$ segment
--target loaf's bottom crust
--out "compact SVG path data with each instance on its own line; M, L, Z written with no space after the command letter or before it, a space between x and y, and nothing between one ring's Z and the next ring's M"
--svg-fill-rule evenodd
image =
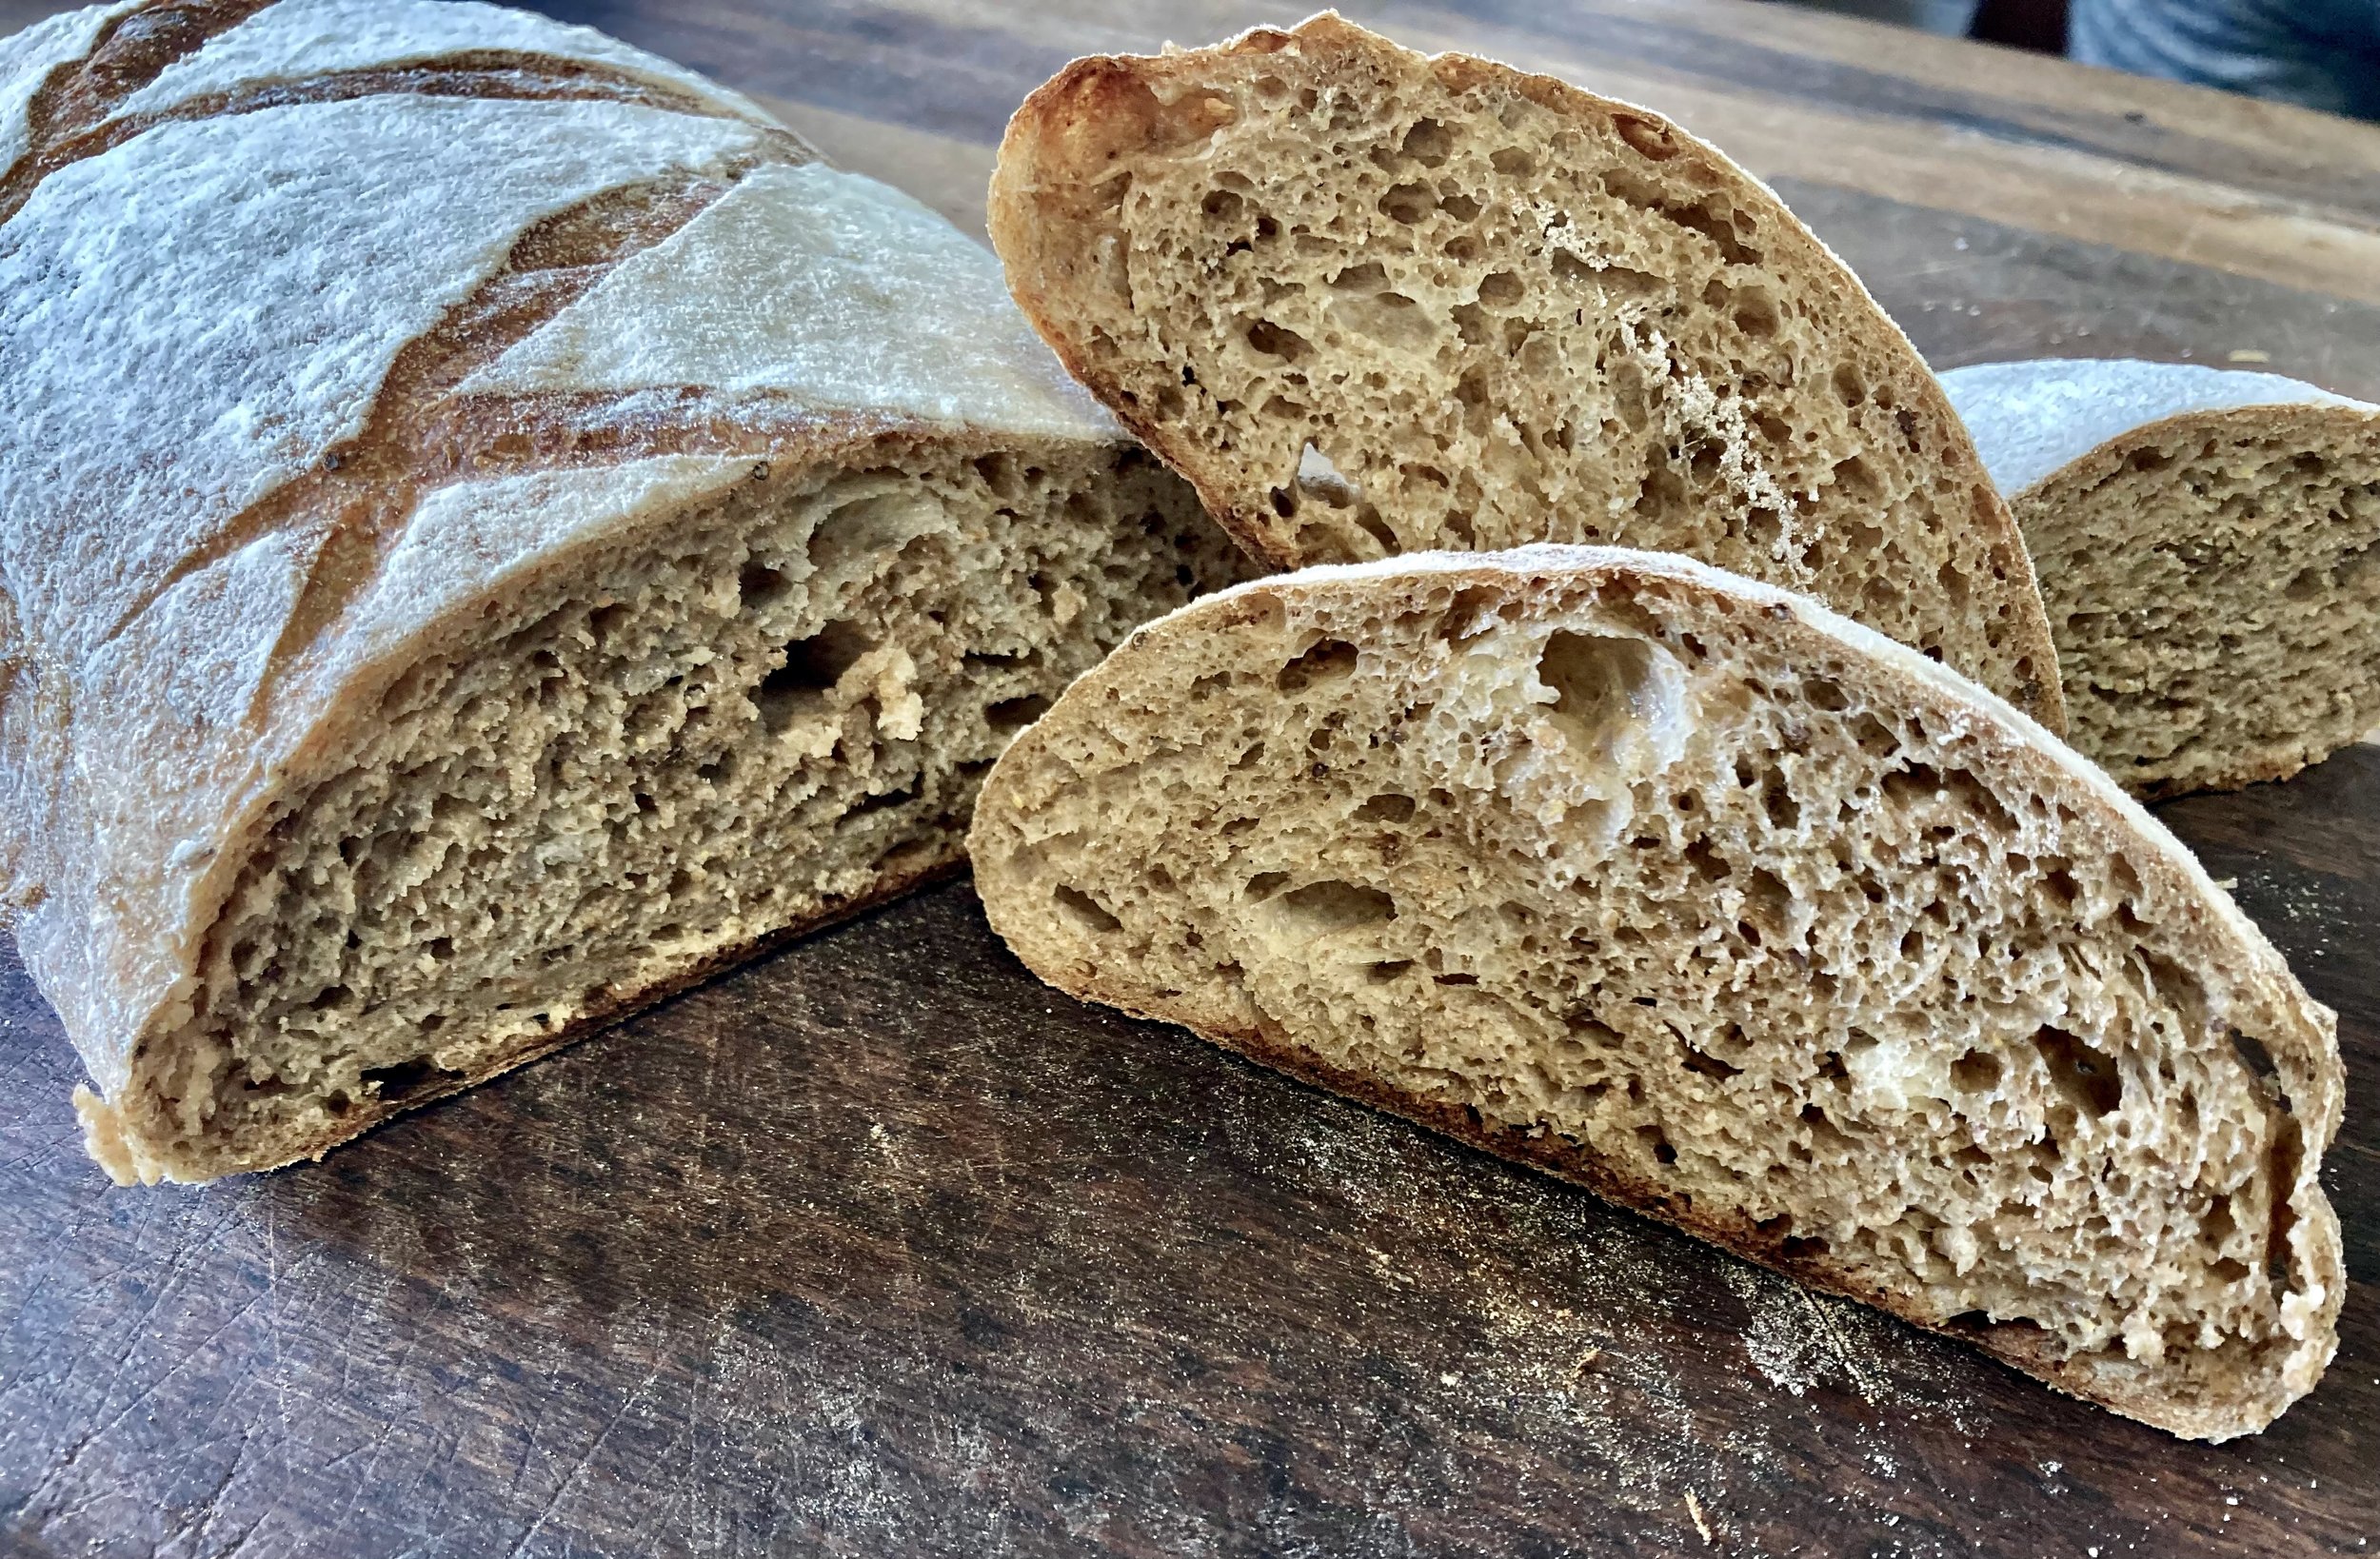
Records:
M168 1165L146 1174L122 1131L117 1108L85 1085L78 1085L72 1097L84 1130L86 1150L119 1187L166 1180L193 1185L234 1174L264 1173L302 1162L313 1162L387 1120L468 1089L565 1048L731 969L796 940L841 924L936 882L957 876L966 866L963 849L957 847L926 866L887 876L867 893L835 902L820 913L753 939L716 950L681 970L637 989L610 993L553 1034L538 1035L462 1074L441 1074L437 1080L395 1100L366 1100L333 1131L307 1138L283 1155L256 1161L181 1166L196 1172L186 1177Z
M1921 1329L1966 1343L2056 1390L2172 1432L2217 1440L2253 1431L2239 1424L2235 1413L2176 1411L2157 1392L2112 1391L2104 1377L2050 1346L2047 1336L2005 1325L1961 1326L1910 1313L1898 1295L1866 1281L1839 1263L1786 1250L1784 1237L1762 1233L1750 1218L1714 1215L1666 1194L1648 1181L1619 1173L1560 1135L1490 1123L1475 1111L1409 1095L1370 1076L1319 1063L1282 1035L1200 1023L1190 1032L1220 1047L1317 1088L1403 1118L1502 1159L1543 1171L1627 1209L1663 1221L1733 1254L1782 1273L1815 1290L1872 1306ZM1179 1026L1180 1018L1121 1006L1134 1016Z

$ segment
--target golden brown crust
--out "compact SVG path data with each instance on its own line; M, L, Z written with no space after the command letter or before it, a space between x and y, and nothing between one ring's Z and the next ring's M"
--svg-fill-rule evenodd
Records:
M1609 122L1634 145L1658 144L1663 157L1690 160L1703 184L1768 215L1769 240L1792 250L1787 266L1846 314L1864 319L1863 331L1900 366L1894 391L1916 404L1944 436L1940 458L1948 475L1970 495L1966 510L1948 519L1976 527L2018 610L2008 627L2007 661L2037 667L2033 681L2000 690L2049 729L2062 734L2066 717L2052 638L2024 539L1939 385L1911 344L1854 275L1766 187L1712 147L1650 109L1602 97L1560 80L1461 53L1421 56L1326 10L1290 30L1260 27L1214 48L1149 56L1116 55L1078 58L1027 97L1005 129L990 188L986 220L1018 303L1061 361L1131 431L1196 486L1208 510L1250 555L1279 570L1323 561L1304 554L1273 513L1255 505L1182 431L1140 405L1080 340L1067 294L1075 279L1100 263L1083 240L1104 167L1185 133L1160 108L1196 84L1217 58L1294 51L1321 72L1379 65L1425 69L1452 92L1489 85L1511 90L1560 115Z

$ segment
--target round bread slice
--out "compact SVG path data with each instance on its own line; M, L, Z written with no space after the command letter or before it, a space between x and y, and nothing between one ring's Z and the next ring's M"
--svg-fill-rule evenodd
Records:
M1486 550L1545 540L1670 549L1811 595L1990 685L2053 728L2063 725L2053 647L2021 539L1938 385L1912 345L1850 271L1762 185L1714 149L1651 112L1460 53L1426 57L1326 13L1291 31L1259 30L1213 49L1078 60L1031 96L1010 122L990 193L989 227L1017 300L1077 377L1199 489L1209 509L1255 555L1283 568L1436 548Z
M2317 1179L2342 1104L2334 1019L2177 841L2097 770L1993 695L1811 602L1679 558L1547 545L1494 555L1441 554L1333 568L1236 587L1141 628L1004 753L985 785L969 843L989 920L1035 973L1069 993L1185 1026L1245 1055L1577 1181L1758 1261L1975 1344L2056 1386L2182 1435L2220 1439L2259 1429L2315 1383L2331 1352L2344 1281L2338 1226Z
M2038 566L2069 701L2072 742L2140 795L2162 797L2287 778L2380 725L2380 409L2281 376L2150 362L2046 360L1973 365L1944 375L1944 384L2016 516Z

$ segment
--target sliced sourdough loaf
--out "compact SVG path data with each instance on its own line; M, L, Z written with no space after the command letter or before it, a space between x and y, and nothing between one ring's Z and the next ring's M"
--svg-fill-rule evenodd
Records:
M1035 972L1069 993L1185 1026L1255 1058L1566 1176L1759 1261L1959 1336L2066 1390L2183 1435L2221 1438L2259 1429L2315 1383L2332 1351L2344 1282L2339 1229L2317 1177L2342 1105L2334 1020L2174 839L2094 768L1990 693L1809 601L1672 556L1547 546L1376 562L1242 585L1142 628L1006 751L987 782L971 835L977 881L992 924Z
M2149 362L2045 360L1975 365L1945 374L1944 384L2022 526L2037 567L2063 673L2073 744L2131 789L2153 798L2286 778L2380 725L2380 408L2275 375Z
M0 371L13 412L0 431L0 828L20 950L97 1085L80 1097L91 1152L119 1178L199 1180L317 1154L394 1112L499 1072L742 955L958 866L975 788L1004 742L1132 624L1226 577L1237 555L1180 485L1068 382L1006 298L990 253L886 187L826 168L751 105L594 34L487 7L289 2L276 7L151 3L73 17L0 57L0 128L17 157L0 178Z
M1850 271L1761 185L1716 151L1650 112L1466 55L1422 56L1326 13L1290 31L1258 30L1213 49L1078 60L1030 97L1009 125L991 189L990 227L1015 296L1079 379L1200 489L1210 510L1258 557L1285 567L1435 548L1490 549L1538 541L1607 543L1676 551L1806 593L1981 681L2054 728L2062 722L2052 643L2019 536L1927 366Z

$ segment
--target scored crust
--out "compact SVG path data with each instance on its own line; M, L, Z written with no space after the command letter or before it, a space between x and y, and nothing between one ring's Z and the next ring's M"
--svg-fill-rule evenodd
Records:
M2218 1439L2258 1429L2313 1385L2335 1344L2335 1315L2345 1289L2336 1220L2318 1184L2318 1158L2335 1132L2343 1090L2330 1016L2303 993L2280 957L2171 836L2094 768L1993 696L1810 602L1676 559L1602 549L1541 547L1503 555L1407 558L1244 585L1142 628L1010 750L988 781L971 839L978 885L993 925L1036 973L1069 993L1185 1027L1251 1057L1583 1184L1751 1258L1970 1342L2060 1388L2180 1434ZM1818 924L1734 895L1748 863L1737 845L1659 840L1681 820L1715 831L1728 802L1696 776L1728 772L1727 747L1696 748L1713 710L1710 741L1730 741L1728 721L1745 719L1732 692L1694 693L1684 747L1648 746L1617 717L1596 728L1596 748L1631 781L1625 792L1603 788L1604 801L1550 812L1544 755L1558 768L1571 749L1562 711L1583 683L1574 675L1548 715L1532 715L1525 661L1475 683L1470 671L1409 669L1428 632L1459 635L1473 659L1530 654L1566 633L1646 640L1685 660L1724 654L1722 635L1755 638L1774 652L1739 675L1771 685L1797 738L1782 800L1745 780L1762 809L1857 806L1854 819L1820 825L1825 850L1843 840L1864 861L1879 817L1909 804L1918 824L1936 817L1954 823L1928 852L1966 848L1995 862L2008 852L2004 878L1942 888L1964 900L1938 928L1922 914L1909 921L1950 947L1975 914L1998 935L2044 937L2043 957L2066 947L2082 964L2053 962L1995 997L1983 963L1948 995L1929 992L1925 945L1912 963L1896 921L1877 945L1878 981L1914 981L1880 1010L1848 1006L1841 1021L1890 1026L1898 1010L1917 1033L1885 1044L1976 1047L1939 1076L1905 1059L1880 1066L1874 1036L1811 1035L1809 1044L1833 1047L1816 1070L1752 1032L1769 1011L1761 959L1791 960L1790 990L1827 989L1854 976L1816 941L1777 941L1780 927ZM1675 1062L1648 1071L1639 1051L1625 1054L1655 1103L1613 1127L1604 1116L1565 1114L1575 1094L1526 1092L1531 1067L1562 1069L1584 1054L1567 1048L1559 1012L1510 1025L1497 1013L1538 1013L1547 980L1603 991L1615 965L1549 962L1523 979L1524 957L1554 959L1571 955L1499 953L1498 948L1560 944L1561 884L1575 877L1581 893L1618 877L1610 852L1638 830L1665 870L1690 861L1688 903L1710 901L1713 920L1767 927L1766 943L1727 940L1716 955L1682 929L1676 958L1716 957L1745 972L1719 1010L1740 1019L1725 1045L1694 1025L1694 997L1652 979L1611 987L1656 1002L1688 1056L1687 1073L1725 1080L1671 1093ZM1852 1176L1873 1173L1890 1176L1995 1175L2032 1153L2062 1186L2087 1197L2102 1194L2080 1167L2132 1139L2145 1157L2121 1160L2153 1183L2161 1162L2186 1163L2234 1129L2265 1134L2240 1162L2246 1175L2211 1202L2180 1169L2172 1185L2114 1194L2100 1213L2141 1231L2112 1243L2079 1281L2060 1276L2060 1240L2096 1251L2111 1236L2048 1232L2051 1201L1991 1224L1982 1248L2007 1239L2038 1274L2002 1293L1985 1265L1949 1273L1936 1254L1962 1252L1962 1203L1927 1191L1908 1206L1953 1232L1917 1250L1923 1260L1899 1274L1877 1252L1905 1252L1889 1218L1868 1234L1819 1219ZM1810 1141L1835 1130L1880 1133L1851 1160L1801 1174L1806 1203L1780 1200L1772 1177L1738 1184L1712 1174L1708 1123L1742 1073L1766 1088L1799 1066L1809 1097L1833 1113ZM1870 713L1904 735L1890 783L1829 790L1824 768ZM1358 694L1376 677L1411 678L1415 696L1434 704L1503 712L1454 726L1372 725ZM2108 1302L2149 1271L2181 1273L2164 1322L2102 1319L2075 1328L2103 1282ZM1812 878L1787 858L1769 856L1751 883L1774 867L1791 885L1782 903L1826 903L1836 870L1818 860ZM1603 701L1659 731L1675 710L1658 677ZM1260 750L1264 741L1317 760L1303 800L1278 800L1269 788L1283 771ZM1781 1156L1799 1139L1791 1097L1745 1107ZM1518 918L1493 937L1464 942L1463 918L1502 899ZM1600 1006L1583 1031L1641 1038L1623 993L1618 1012ZM2055 977L2070 987L2047 1018L2027 1016L2025 989ZM1581 913L1605 945L1635 912L1608 906ZM1457 802L1452 792L1411 805L1431 782L1486 785L1499 794ZM2251 1180L2272 1197L2273 1226L2242 1233L2258 1204ZM1261 868L1238 899L1210 876ZM2192 1343L2217 1314L2234 1318L2245 1330ZM1410 989L1422 949L1443 947L1424 963L1445 974ZM1645 1134L1674 1153L1660 1162L1628 1145ZM1395 1026L1399 1009L1416 1001L1421 1039ZM2271 1263L2276 1287L2265 1297L2250 1259ZM1501 865L1517 848L1537 852L1517 877ZM1427 853L1441 830L1464 865ZM1335 976L1344 960L1371 958L1372 975ZM1465 883L1449 910L1443 873L1459 870ZM1891 1111L1919 1106L1932 1137ZM1256 730L1264 734L1255 758L1230 756ZM2220 1280L2205 1299L2181 1297L2198 1280ZM1436 1011L1450 994L1489 1005ZM1898 1092L1921 1076L1943 1095ZM1945 1097L1954 1101L1947 1128L1931 1113ZM1530 642L1510 652L1497 646L1499 632ZM1144 855L1141 835L1162 836L1163 848ZM1983 796L1963 813L1944 797ZM1259 821L1214 825L1252 808ZM2104 984L2107 970L2149 970ZM1992 1081L1976 1095L1962 1070ZM1520 821L1489 826L1506 805ZM1211 858L1236 838L1227 868ZM1616 840L1598 845L1597 830L1617 827ZM2047 1136L2009 1135L2017 1121ZM2056 1169L2057 1155L2072 1153L2078 1167ZM1833 928L1850 937L1858 923L1842 918ZM1953 1154L1990 1148L1984 1162ZM1794 681L1817 690L1795 702ZM1672 752L1666 770L1644 755ZM2016 1001L2005 1018L1989 1002ZM2083 1217L2061 1200L2058 1218ZM1160 865L1171 889L1152 887ZM2045 1023L2027 1044L2024 1026Z
M1854 276L1757 180L1655 112L1457 52L1425 57L1325 12L1291 30L1259 29L1214 49L1079 59L1027 98L1004 135L987 217L1013 292L1064 363L1133 431L1197 485L1210 511L1257 557L1279 568L1438 547L1485 550L1537 541L1597 542L1683 552L1809 594L1981 680L2055 730L2063 723L2050 638L2020 536L1931 372Z
M747 100L595 33L483 6L360 0L139 0L0 48L0 370L29 411L0 444L0 842L23 959L85 1059L89 1143L115 1174L194 1181L314 1155L392 1113L502 1071L751 950L839 917L951 865L979 775L1007 738L1131 624L1232 575L1231 554L1192 499L1062 374L1008 300L989 253L903 194L829 167Z

